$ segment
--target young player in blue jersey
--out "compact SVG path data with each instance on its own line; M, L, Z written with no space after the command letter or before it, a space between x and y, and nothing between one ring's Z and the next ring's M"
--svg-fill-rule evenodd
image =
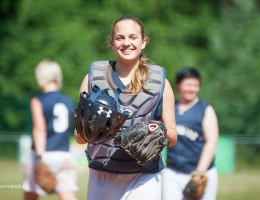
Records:
M72 111L74 104L72 100L61 92L60 91L62 84L62 72L58 63L45 59L38 64L35 69L36 80L41 91L41 93L31 99L32 129L33 142L31 155L24 167L24 183L23 181L24 197L25 200L37 200L39 195L46 195L46 192L36 183L34 169L36 164L40 161L46 164L53 173L58 183L55 189L55 192L60 200L77 200L75 192L78 188L76 184L77 178L77 174L76 163L72 155L69 151L69 133L73 117Z
M80 88L80 92L86 91L91 94L93 85L96 85L102 89L107 89L109 94L113 95L117 88L121 88L121 93L118 101L122 109L127 110L130 114L123 126L128 127L142 121L157 120L161 120L167 128L167 137L170 142L170 146L175 145L177 139L175 127L174 108L174 97L172 89L168 81L165 77L165 73L163 68L155 65L150 65L142 52L148 41L145 31L144 26L140 20L132 16L123 16L114 22L111 32L108 38L108 44L116 54L116 61L99 61L91 64L89 73L85 77ZM146 165L138 165L136 160L132 158L121 148L113 143L113 138L105 143L96 145L88 144L86 154L89 161L89 176L87 196L87 200L101 200L105 199L110 200L135 200L139 199L146 200L157 200L161 199L161 177L160 172L164 167L161 157ZM75 138L78 143L86 143L76 131Z
M178 143L173 147L168 148L167 161L167 168L163 170L162 183L162 200L181 200L185 199L183 196L183 190L191 178L191 172L196 171L198 174L206 172L207 178L207 184L203 195L200 199L207 200L212 200L216 199L217 192L218 178L217 171L214 165L214 155L219 133L217 117L213 108L210 104L200 99L198 95L201 83L201 77L198 71L193 68L184 68L178 72L176 76L176 84L179 94L179 100L175 102L176 104L175 111L176 125L178 137Z

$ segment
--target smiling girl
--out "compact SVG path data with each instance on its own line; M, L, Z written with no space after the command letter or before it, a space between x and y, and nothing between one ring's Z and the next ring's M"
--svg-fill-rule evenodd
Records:
M174 110L174 95L171 87L168 81L165 77L165 70L160 66L149 64L142 51L146 46L148 39L146 35L143 23L138 19L132 16L124 16L115 21L109 34L107 43L115 53L116 57L116 61L100 61L91 63L89 72L85 77L81 85L79 93L85 91L91 94L93 85L99 86L103 91L105 88L112 97L117 88L121 88L121 93L119 97L120 108L129 112L130 114L123 127L128 127L142 121L157 120L161 120L167 128L167 138L170 142L170 146L175 145L177 139L176 134ZM96 145L88 144L86 154L89 161L89 166L90 170L89 177L87 199L90 200L109 199L113 200L126 199L158 200L161 199L161 177L160 172L164 167L161 157L146 165L140 165L122 149L111 141ZM75 138L78 143L82 144L86 142L75 132Z

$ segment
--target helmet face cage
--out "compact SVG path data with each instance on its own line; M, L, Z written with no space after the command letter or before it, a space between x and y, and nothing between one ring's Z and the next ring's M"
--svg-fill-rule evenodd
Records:
M84 92L80 94L80 98L77 111L76 109L75 122L76 130L85 141L89 143L96 144L105 142L114 137L122 126L128 116L120 112L118 101L117 102L118 97L113 98L107 94L107 92L102 91L96 86L94 86L92 95L87 94L89 93ZM121 94L116 91L115 96Z

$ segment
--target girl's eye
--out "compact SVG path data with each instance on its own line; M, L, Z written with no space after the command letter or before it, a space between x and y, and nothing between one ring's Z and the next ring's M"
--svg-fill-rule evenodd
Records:
M123 40L123 38L121 37L117 37L116 40L119 41Z

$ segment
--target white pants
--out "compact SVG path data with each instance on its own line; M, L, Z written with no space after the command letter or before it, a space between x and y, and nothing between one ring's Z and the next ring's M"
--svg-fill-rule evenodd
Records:
M165 168L162 172L162 200L185 200L182 193L186 185L189 181L191 179L191 175L167 168ZM206 188L204 193L200 200L215 200L217 195L218 181L218 176L217 171L215 167L214 167L207 171L207 179L208 179Z
M160 172L155 174L144 174L140 173L136 174L114 174L100 171L92 169L91 168L89 172L88 191L87 200L161 200L161 177Z
M69 152L55 151L48 151L50 152L45 152L42 156L42 160L50 169L55 175L56 179L57 179L58 183L55 189L55 192L71 191L76 191L78 190L77 181L77 172L76 163L73 157ZM34 167L36 164L36 155L34 151L32 151L30 156L29 156L27 161L23 167L23 187L24 191L28 192L32 192L41 195L46 195L46 192L37 184L35 180Z

